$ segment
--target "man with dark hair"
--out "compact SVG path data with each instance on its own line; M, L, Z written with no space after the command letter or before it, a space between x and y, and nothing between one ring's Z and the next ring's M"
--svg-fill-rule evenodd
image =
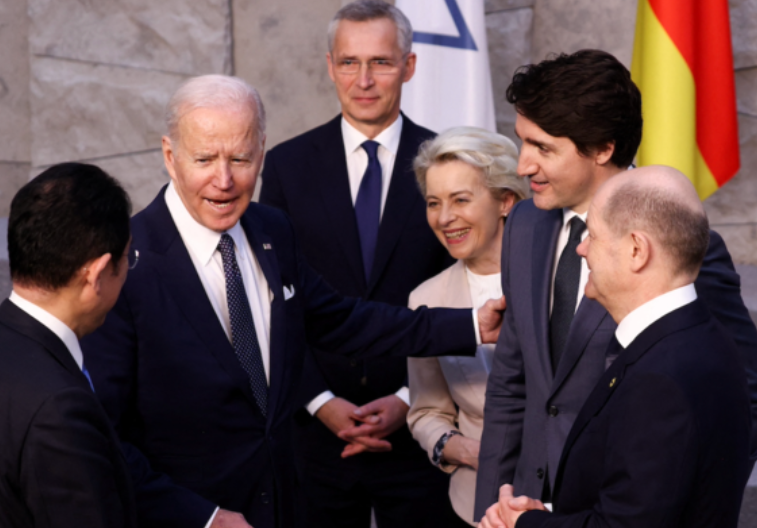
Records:
M519 202L508 219L503 240L502 267L503 290L508 304L487 387L484 424L477 481L476 518L480 518L488 506L496 502L500 485L513 484L515 493L550 501L561 453L579 410L614 356L606 350L617 324L599 303L582 295L588 278L587 262L576 254L576 247L587 235L584 227L589 203L601 185L627 168L641 140L641 97L626 68L610 54L595 50L583 50L570 55L562 55L517 70L507 95L517 112L515 131L523 142L517 172L529 179L534 199ZM757 331L740 297L740 281L721 236L711 231L708 250L695 284L698 295L733 338L744 361L753 404L753 416L757 418Z
M69 163L53 166L24 186L12 200L8 232L8 247L13 290L9 299L0 304L0 407L3 411L1 432L2 466L0 473L0 525L18 527L135 527L136 523L132 487L115 431L94 394L78 340L101 325L117 298L128 271L129 222L130 206L128 196L115 180L93 165Z
M734 343L698 296L694 283L708 247L708 221L694 186L676 169L652 165L617 175L601 186L590 205L587 222L589 236L577 247L590 269L585 295L604 306L617 326L609 348L617 356L588 397L571 430L556 473L553 497L554 513L547 512L539 500L523 496L514 499L512 485L502 486L499 502L488 509L481 528L508 527L530 528L603 526L687 528L736 528L749 468L750 418L749 399L742 365Z
M414 74L416 57L412 50L412 27L403 13L383 0L358 0L339 9L328 28L327 66L341 106L341 114L327 123L279 145L268 152L262 175L261 202L280 208L290 216L307 262L342 294L407 307L409 294L415 287L453 263L427 224L425 201L415 182L411 164L420 144L435 134L413 123L399 111L402 87ZM375 509L377 526L439 526L456 517L448 500L449 477L431 465L426 454L412 437L406 423L409 401L406 360L399 358L357 360L336 356L326 350L314 350L314 361L307 365L302 391L303 407L297 414L299 446L305 482L304 487L313 526L369 527L371 508Z

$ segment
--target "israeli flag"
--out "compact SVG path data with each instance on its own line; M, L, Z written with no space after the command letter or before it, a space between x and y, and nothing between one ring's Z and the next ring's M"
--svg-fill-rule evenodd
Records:
M413 121L438 133L453 126L476 126L496 132L496 126L484 13L484 0L396 0L396 5L410 20L414 29L413 50L417 55L416 73L412 79L404 85L401 104L403 112Z

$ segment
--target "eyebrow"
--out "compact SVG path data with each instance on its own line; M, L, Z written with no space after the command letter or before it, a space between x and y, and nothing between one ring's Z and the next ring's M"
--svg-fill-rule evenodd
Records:
M472 191L468 190L459 190L461 191L456 191L452 193L448 196L453 197L454 197L461 194L472 194ZM429 199L440 199L434 195L428 195L424 198Z

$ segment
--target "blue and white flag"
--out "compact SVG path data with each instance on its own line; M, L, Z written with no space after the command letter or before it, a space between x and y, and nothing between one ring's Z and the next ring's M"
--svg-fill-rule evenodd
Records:
M484 0L396 0L396 5L410 20L414 29L413 50L417 55L416 72L412 80L404 85L401 104L403 112L416 123L438 132L454 126L476 126L496 132L496 128L484 13Z

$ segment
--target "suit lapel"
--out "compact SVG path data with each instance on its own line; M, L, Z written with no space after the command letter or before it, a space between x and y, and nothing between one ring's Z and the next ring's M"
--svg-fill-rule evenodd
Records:
M57 362L77 379L82 388L91 391L91 386L68 349L60 338L44 325L28 314L7 298L0 306L0 323L4 324L13 330L24 335L38 343L46 349Z
M532 277L535 341L542 366L542 371L549 376L550 386L553 375L550 356L549 339L549 306L552 277L552 270L559 231L562 225L562 211L558 209L545 212L539 222L534 224L534 230L532 234L533 243L532 266L533 273Z
M423 200L414 177L412 169L412 162L417 153L417 134L415 125L403 115L403 125L387 198L380 224L376 250L370 278L366 295L369 295L381 276L389 260L393 250L417 202Z
M249 243L264 274L270 290L274 294L271 303L269 349L270 378L267 416L269 425L275 417L281 389L284 385L286 367L285 346L285 304L283 286L293 287L292 284L283 284L273 241L265 231L254 223L252 219L247 214L241 219L241 223Z
M319 175L317 184L324 207L330 233L339 240L348 267L354 275L356 284L360 284L361 290L365 289L366 283L359 240L359 236L349 184L344 145L341 129L341 115L328 123L323 133L315 140L313 145L316 152L312 169L312 175Z
M144 212L150 216L148 221L153 228L154 241L147 249L143 259L155 267L165 287L175 301L178 308L210 352L214 355L237 387L243 391L256 409L257 405L249 383L249 378L242 368L231 344L209 300L191 259L165 203L163 192L161 192L151 206Z

